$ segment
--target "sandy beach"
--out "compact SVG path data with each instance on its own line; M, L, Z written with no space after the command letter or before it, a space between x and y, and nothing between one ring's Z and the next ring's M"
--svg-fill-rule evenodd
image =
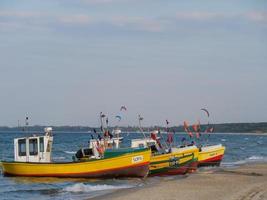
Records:
M176 177L170 178L161 178L157 183L146 185L137 189L132 189L119 191L96 199L123 200L135 200L139 199L154 200L205 200L209 199L224 200L267 200L267 164L249 164L251 165L246 165L236 168L219 168L201 169L197 172L186 176L182 178Z

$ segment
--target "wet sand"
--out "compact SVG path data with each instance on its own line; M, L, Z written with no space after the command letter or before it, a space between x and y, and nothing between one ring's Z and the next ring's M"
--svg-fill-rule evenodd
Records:
M220 200L267 200L267 164L249 164L251 165L246 165L236 168L207 168L198 170L198 171L183 178L179 177L160 178L156 183L148 184L142 187L135 189L122 190L108 195L96 198L99 200L109 199L110 200L137 200L141 199L152 200L205 200L213 199Z

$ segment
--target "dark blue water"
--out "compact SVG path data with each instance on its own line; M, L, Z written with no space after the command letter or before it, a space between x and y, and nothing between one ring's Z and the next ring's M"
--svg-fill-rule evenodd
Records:
M119 189L139 187L157 180L157 178L148 178L144 180L140 179L118 179L104 180L72 179L46 178L33 178L11 177L6 177L0 176L0 199L8 199L15 200L24 198L27 199L36 199L40 200L53 199L86 199L111 192L114 192ZM246 163L263 162L267 162L267 136L262 135L226 134L214 134L207 138L203 139L203 142L207 142L211 144L216 144L220 143L226 146L226 151L222 166L231 167ZM58 133L54 133L53 158L56 161L72 161L72 155L80 148L87 145L91 136L87 133ZM22 133L9 132L11 133L0 133L0 160L13 160L13 139L17 137L22 137L26 134ZM124 137L123 146L130 146L130 139L143 137L138 133L125 133L121 135ZM178 145L183 137L188 137L184 134L176 134L175 141Z

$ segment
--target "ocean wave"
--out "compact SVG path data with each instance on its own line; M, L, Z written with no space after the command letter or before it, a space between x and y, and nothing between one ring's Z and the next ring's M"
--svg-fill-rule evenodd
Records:
M134 186L128 185L109 185L105 184L101 185L87 185L82 183L79 183L63 188L63 191L68 192L89 192L96 191L111 190L124 189L131 188Z
M69 154L75 154L77 152L73 151L64 151L64 153Z
M257 141L256 140L257 144L262 145L264 143L261 141Z
M261 156L252 156L248 158L248 160L253 161L262 161L267 162L267 157Z
M258 156L254 155L255 156L251 156L243 160L241 160L233 162L222 162L222 166L229 167L237 166L245 164L254 163L267 163L267 157L262 156Z

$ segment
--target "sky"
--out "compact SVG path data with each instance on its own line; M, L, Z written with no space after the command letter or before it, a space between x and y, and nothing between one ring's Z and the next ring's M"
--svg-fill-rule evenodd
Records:
M99 126L99 112L107 113L111 125L137 125L138 113L144 117L143 126L164 125L166 119L173 125L181 125L185 119L191 124L199 120L205 124L208 120L212 123L243 122L267 122L267 0L183 0L25 0L0 0L0 126L17 126L18 119L22 125L27 115L31 125L74 125ZM209 120L201 108L207 108L211 115ZM122 115L120 124L115 120L115 115ZM119 110L123 104L127 107L127 112Z

